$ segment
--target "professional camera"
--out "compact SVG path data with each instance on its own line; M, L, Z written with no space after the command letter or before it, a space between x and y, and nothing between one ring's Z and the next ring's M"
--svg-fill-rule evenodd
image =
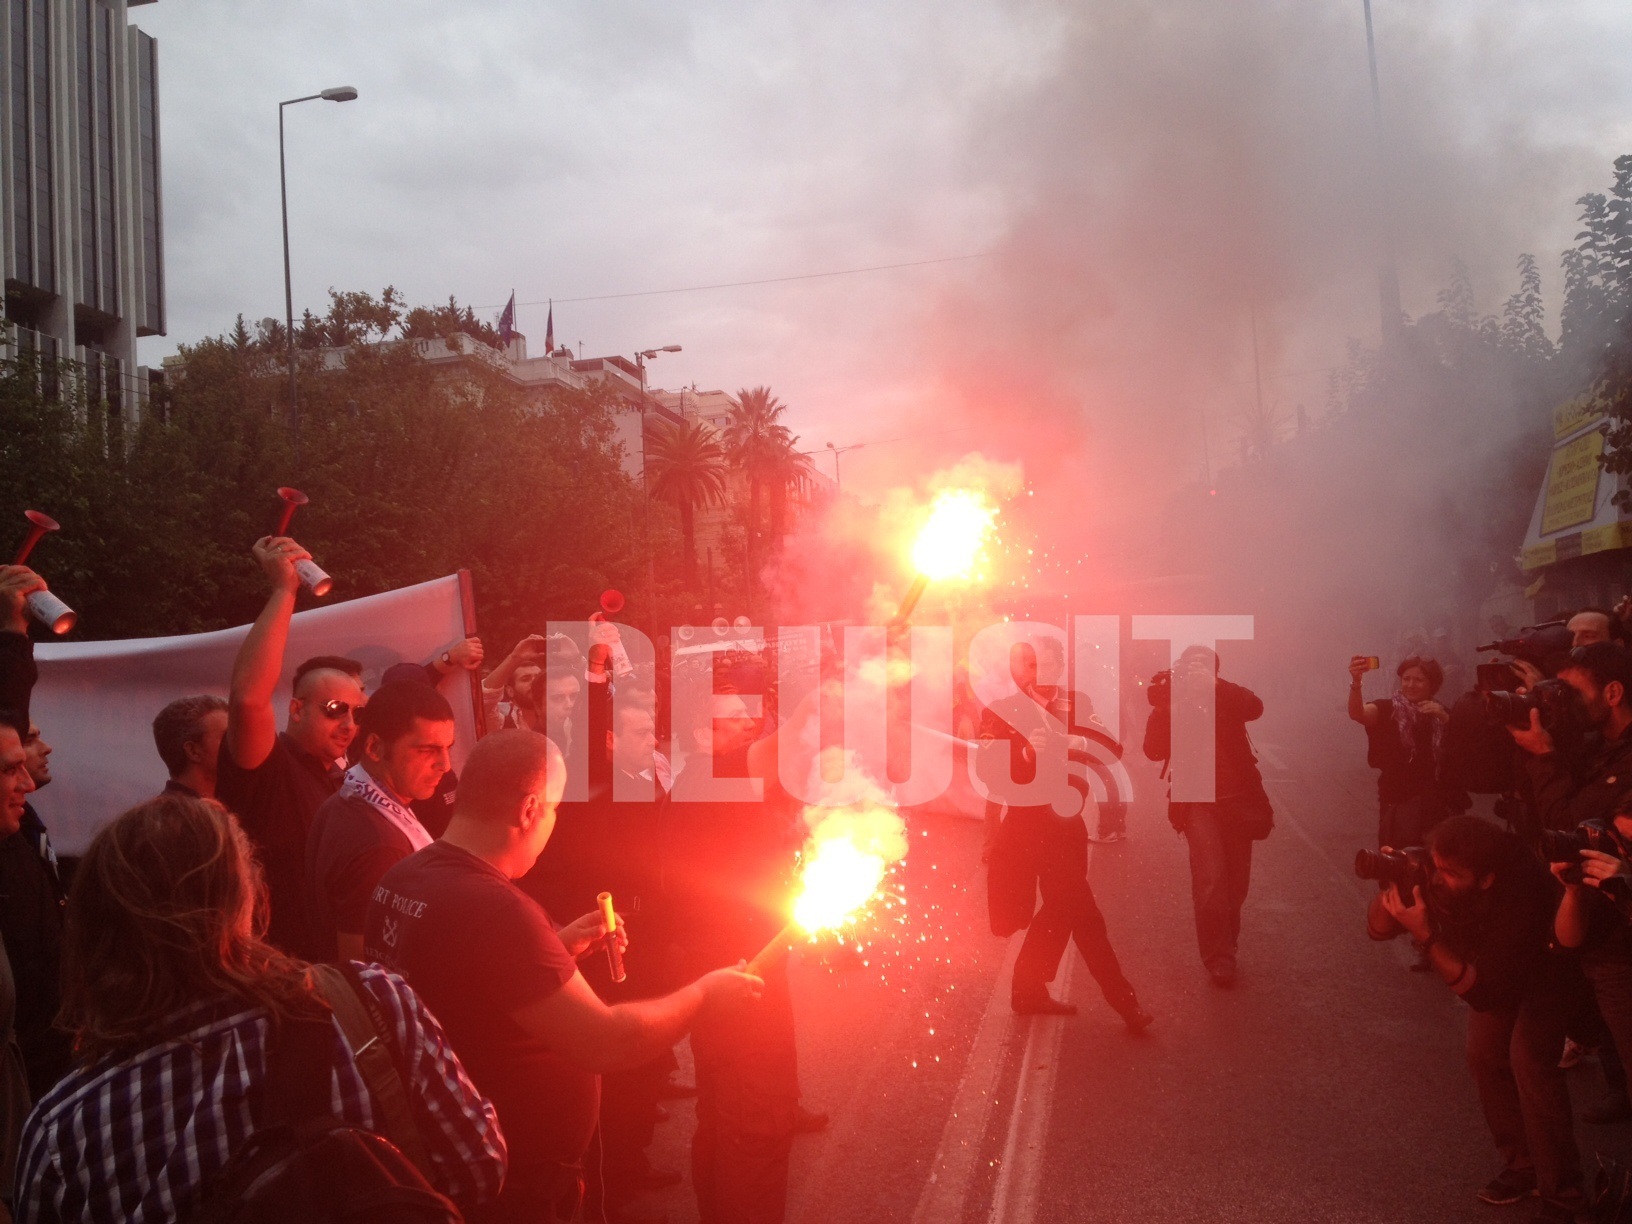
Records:
M1362 849L1356 853L1355 872L1358 878L1377 881L1382 889L1393 886L1398 889L1401 899L1408 903L1412 901L1413 887L1421 888L1424 899L1428 899L1433 867L1429 852L1422 846L1374 852Z
M1565 621L1557 620L1526 628L1519 636L1479 646L1476 651L1502 653L1527 662L1548 674L1555 673L1566 659L1573 645L1573 635ZM1507 663L1481 663L1476 669L1481 689L1498 688L1517 683L1517 677ZM1486 684L1487 677L1493 683Z
M1584 882L1579 853L1584 850L1593 850L1625 859L1629 857L1626 843L1612 826L1601 821L1590 820L1569 831L1545 830L1541 833L1540 850L1546 862L1571 864L1562 877L1566 883L1578 884Z
M1567 682L1554 678L1539 681L1523 693L1495 690L1483 690L1485 710L1492 724L1505 724L1521 730L1530 726L1530 711L1540 711L1543 726L1549 728L1569 717L1577 698L1576 691Z

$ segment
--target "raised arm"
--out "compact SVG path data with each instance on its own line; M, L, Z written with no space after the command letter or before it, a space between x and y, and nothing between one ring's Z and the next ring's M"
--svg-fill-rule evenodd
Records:
M1369 670L1366 656L1352 656L1349 668L1351 682L1348 698L1348 715L1353 721L1369 727L1376 724L1378 717L1378 710L1376 706L1364 700L1362 687L1364 674Z
M249 771L259 767L271 753L278 729L272 700L283 666L289 627L300 581L294 563L311 555L288 537L264 537L253 546L253 554L267 576L272 587L267 603L251 628L234 662L229 699L229 720L225 743L236 765Z
M37 679L37 668L34 662L32 641L28 638L28 616L25 601L29 593L46 588L44 581L29 568L21 566L0 566L0 709L27 721L32 690Z

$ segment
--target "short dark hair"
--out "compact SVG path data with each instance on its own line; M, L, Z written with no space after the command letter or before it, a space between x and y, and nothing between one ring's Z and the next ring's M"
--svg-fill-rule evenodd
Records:
M655 720L655 711L646 703L638 699L620 694L614 702L611 723L611 729L615 735L621 733L622 727L620 720L622 715L627 712L637 712Z
M295 671L292 683L292 691L298 695L303 679L312 672L322 670L333 670L348 674L354 679L361 681L363 665L356 660L342 656L328 655L321 655L309 658L300 664Z
M426 684L414 681L400 680L382 685L370 697L358 717L358 737L364 743L368 735L377 735L388 744L411 732L415 721L448 722L455 718L449 702L435 689Z
M1597 642L1571 649L1566 664L1559 671L1576 670L1586 673L1600 690L1611 681L1619 681L1627 691L1627 700L1632 703L1632 650L1617 642Z
M209 713L227 710L227 702L218 696L206 694L182 697L167 704L153 720L152 729L157 751L172 779L184 771L189 764L185 751L186 745L197 742L203 735L203 720Z
M1564 618L1566 624L1576 616L1584 614L1594 614L1604 616L1608 627L1609 640L1626 644L1628 639L1625 623L1612 610L1596 605L1586 605L1575 610Z
M1497 873L1513 861L1519 844L1515 836L1492 822L1476 815L1465 814L1447 818L1434 827L1428 839L1431 852L1452 863L1469 869L1481 877Z
M1396 671L1397 677L1402 677L1408 669L1415 668L1423 672L1430 685L1431 696L1439 691L1444 681L1444 671L1438 661L1430 657L1412 654L1401 662Z
M26 739L29 733L30 719L28 713L9 708L0 708L0 725L9 726L16 731L20 739Z

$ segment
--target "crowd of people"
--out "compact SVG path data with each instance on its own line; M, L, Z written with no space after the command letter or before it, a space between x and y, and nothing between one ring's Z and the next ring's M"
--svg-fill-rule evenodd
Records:
M1394 863L1367 911L1368 933L1379 941L1408 935L1417 952L1415 968L1438 975L1468 1007L1467 1059L1502 1169L1476 1196L1501 1206L1538 1195L1537 1224L1574 1220L1588 1201L1566 1071L1590 1049L1598 1055L1609 1092L1580 1114L1591 1125L1632 1120L1624 1056L1632 1047L1632 657L1624 605L1615 610L1585 607L1520 641L1511 659L1481 665L1476 688L1448 703L1440 699L1446 671L1433 657L1414 653L1397 665L1397 689L1389 699L1365 701L1362 682L1377 660L1360 655L1351 659L1348 715L1368 733L1368 763L1378 770L1378 846ZM1474 793L1497 796L1490 814L1471 812Z
M566 637L528 637L481 678L489 729L454 772L455 715L438 681L484 667L480 640L454 641L427 662L392 666L368 692L357 660L323 655L298 662L282 724L275 707L305 551L290 538L266 537L253 548L270 590L234 661L226 697L183 695L156 714L152 736L168 779L161 791L100 829L68 878L28 797L50 781L50 748L28 716L36 671L24 600L45 583L25 566L0 567L0 1153L6 1165L4 1207L16 1221L225 1219L256 1195L263 1218L290 1218L313 1184L344 1184L359 1203L385 1190L427 1220L654 1220L640 1196L683 1179L647 1158L665 1099L697 1096L691 1177L703 1221L780 1220L794 1135L827 1124L799 1101L792 1004L781 965L750 975L741 966L780 928L804 825L776 779L777 739L728 684L694 726L668 728L679 766L659 749L656 677L618 666L615 627L587 624L588 650ZM760 802L717 804L671 797L686 770L760 781ZM566 800L566 751L587 763L587 797ZM685 1083L674 1048L689 1033L696 1083ZM615 898L610 924L598 896Z

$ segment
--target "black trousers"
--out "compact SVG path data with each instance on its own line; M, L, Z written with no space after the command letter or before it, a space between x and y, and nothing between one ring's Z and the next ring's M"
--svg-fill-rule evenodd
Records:
M785 969L780 965L765 972L765 990L759 1002L702 1012L691 1037L697 1080L697 1123L692 1150L692 1173L701 1224L780 1224L785 1215L790 1155L798 1093L792 1009Z
M1534 1170L1540 1194L1546 1199L1579 1206L1582 1192L1582 1173L1566 1076L1558 1065L1563 1040L1585 998L1576 991L1549 983L1546 988L1533 989L1517 1007L1500 1011L1468 1013L1467 1055L1489 1131L1508 1170Z
M1207 968L1233 967L1237 954L1241 910L1250 887L1252 838L1234 822L1220 816L1214 804L1188 805L1182 828L1189 844L1193 902L1199 954Z
M1014 998L1036 997L1053 981L1068 943L1074 938L1088 968L1112 1008L1124 1014L1136 1005L1135 993L1122 972L1087 877L1087 829L1081 816L1062 818L1048 808L1011 808L1005 815L989 866L988 881L992 923L997 934L1009 934L1031 920L1015 966L1012 988ZM1031 912L1040 892L1042 905Z

